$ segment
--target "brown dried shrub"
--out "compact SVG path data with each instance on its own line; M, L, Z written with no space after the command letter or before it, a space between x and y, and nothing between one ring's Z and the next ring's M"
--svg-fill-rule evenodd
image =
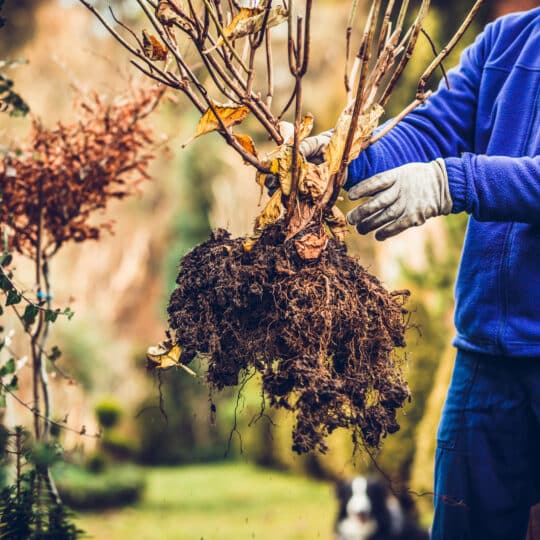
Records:
M69 240L80 242L89 239L99 239L102 230L111 228L111 222L96 223L91 221L92 214L105 208L110 199L121 199L135 192L142 181L148 178L147 169L153 155L147 150L153 143L151 130L141 121L156 107L163 90L138 89L107 104L95 93L81 97L75 105L77 120L69 124L58 123L54 128L47 128L34 118L28 143L6 153L0 161L0 226L6 227L11 247L21 253L32 256L39 250L48 258Z

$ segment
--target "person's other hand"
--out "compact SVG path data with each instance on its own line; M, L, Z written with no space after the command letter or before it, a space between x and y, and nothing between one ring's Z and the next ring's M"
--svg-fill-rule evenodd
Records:
M364 202L349 212L347 218L349 223L356 226L357 231L363 235L377 229L375 236L377 240L384 240L414 226L419 226L429 218L450 213L453 205L449 189L447 173L443 158L427 163L411 163L376 175L355 185L349 192L349 199L354 200L370 197L368 201Z
M312 163L319 164L324 163L324 152L330 140L333 130L328 130L317 135L308 137L300 143L299 150L306 160ZM270 196L280 187L278 175L268 174L265 180L265 185ZM294 135L294 125L288 122L280 122L279 129L285 141L291 140Z

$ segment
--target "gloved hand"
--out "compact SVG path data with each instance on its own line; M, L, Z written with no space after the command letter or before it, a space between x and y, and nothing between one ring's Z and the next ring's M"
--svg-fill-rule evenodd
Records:
M321 164L324 160L324 151L330 140L333 130L329 130L314 136L308 137L299 144L299 151L307 161L317 164ZM293 124L286 122L280 122L279 129L285 141L290 140L294 135L294 128ZM271 196L279 187L279 178L275 175L268 174L265 180L265 185Z
M377 240L384 240L401 232L410 227L421 225L429 218L450 213L453 207L445 164L442 158L428 163L411 163L376 175L355 185L349 192L349 199L354 200L366 197L371 198L348 213L347 219L350 224L355 225L359 233L363 234L378 229L375 236Z

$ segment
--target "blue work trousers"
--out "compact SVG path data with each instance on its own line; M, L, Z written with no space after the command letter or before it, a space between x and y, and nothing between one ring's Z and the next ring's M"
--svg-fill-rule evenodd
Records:
M525 540L530 507L540 501L540 358L528 359L484 355L458 350L453 374L438 431L435 470L435 513L431 540Z

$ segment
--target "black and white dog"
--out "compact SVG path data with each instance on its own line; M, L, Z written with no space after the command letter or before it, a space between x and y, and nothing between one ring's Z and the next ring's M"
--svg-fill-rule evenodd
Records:
M339 508L335 528L335 540L429 540L429 534L418 527L415 522L412 501L407 502L398 500L390 491L385 483L378 479L359 476L350 481L339 482L336 487L336 493L339 504Z

